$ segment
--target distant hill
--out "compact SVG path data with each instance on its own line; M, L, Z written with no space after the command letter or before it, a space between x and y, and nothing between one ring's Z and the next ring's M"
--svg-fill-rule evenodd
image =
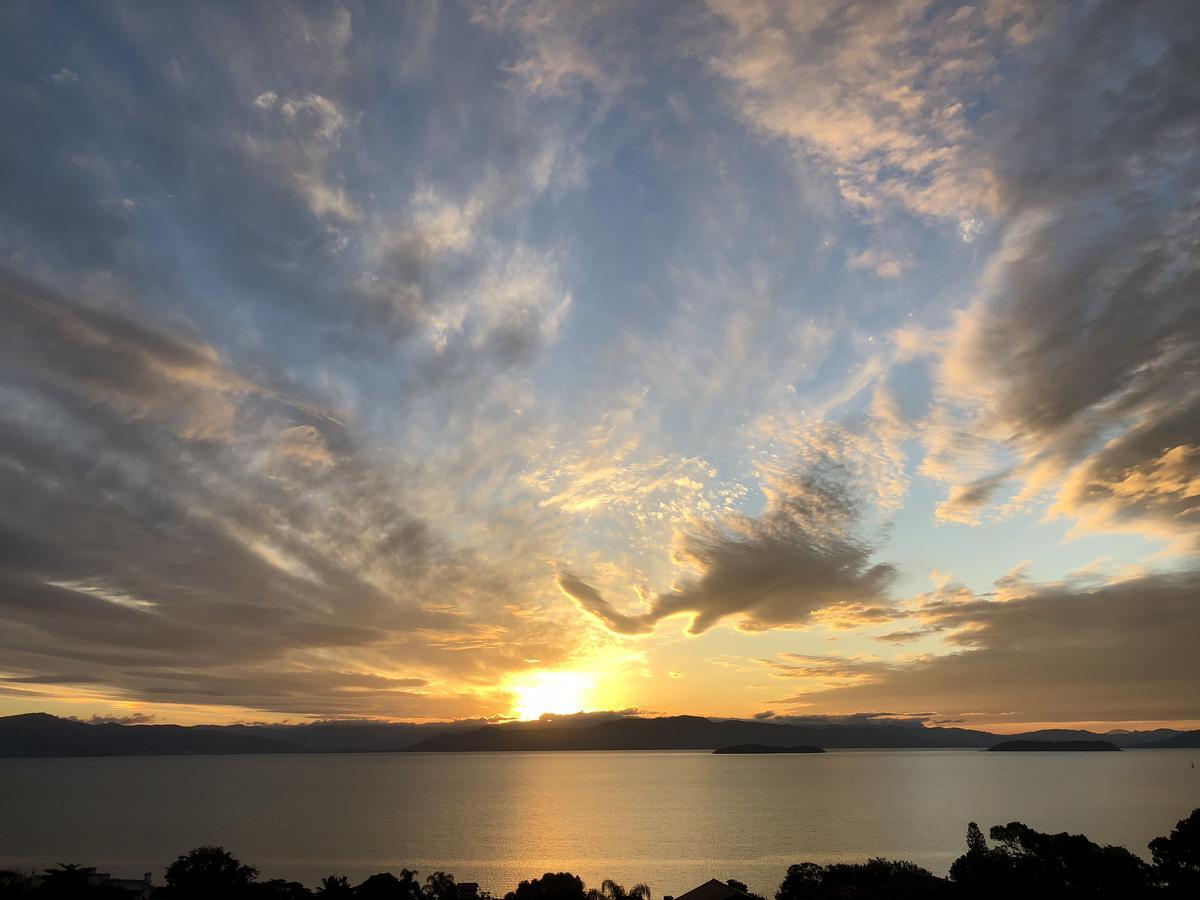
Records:
M351 721L343 722L332 721L301 724L268 724L223 726L222 730L261 737L284 742L298 751L321 753L392 752L404 749L428 737L444 733L455 733L480 727L478 722L462 724L442 723L424 724Z
M744 744L718 748L712 751L715 754L761 754L824 753L823 748L812 746L787 746L787 747L757 744Z
M1075 740L1055 741L1033 740L1012 740L1002 742L989 748L990 751L1113 751L1120 752L1122 748L1110 741L1104 740Z
M1070 729L1045 729L1005 736L1012 739L1057 741L1070 740L1106 740L1126 749L1143 746L1149 743L1173 737L1180 733L1170 729L1159 729L1144 731L1113 730L1102 733Z
M1141 748L1148 749L1162 749L1191 748L1200 749L1200 730L1196 730L1179 733L1175 733L1166 738L1136 745Z
M711 750L734 745L815 746L830 749L869 748L911 748L918 749L987 748L1006 740L1107 740L1124 747L1196 746L1200 732L1179 733L1166 731L1096 734L1084 731L1056 730L1004 736L971 729L930 727L908 724L797 724L752 720L716 720L693 716L649 718L612 714L563 717L551 722L515 722L480 727L479 720L447 723L394 723L362 721L204 726L94 724L37 713L0 718L0 757L41 756L103 756L124 755L442 751L603 750Z
M444 734L417 743L408 749L423 752L583 750L657 750L710 749L739 744L765 744L781 746L814 745L826 748L984 748L996 742L997 736L985 732L953 728L929 728L895 725L796 725L740 720L717 721L691 716L651 718L624 718L578 728L520 729L492 726L456 734Z
M94 724L59 718L44 713L35 713L0 718L0 757L168 755L187 754L253 754L290 752L295 748L287 742L211 728L170 725L140 725Z

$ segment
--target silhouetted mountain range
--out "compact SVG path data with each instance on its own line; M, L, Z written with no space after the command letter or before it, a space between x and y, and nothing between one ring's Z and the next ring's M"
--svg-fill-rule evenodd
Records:
M744 744L718 748L712 751L715 755L747 755L770 754L825 753L823 749L811 746L791 746L785 747L757 744Z
M308 724L205 726L94 724L37 713L0 718L0 757L357 752L386 752L711 749L740 744L787 746L809 745L829 749L870 748L986 748L1007 740L1108 740L1122 747L1185 747L1200 744L1200 732L1179 733L1168 730L1098 734L1086 731L1054 730L1002 736L978 730L889 723L853 724L792 724L766 721L716 720L692 716L648 718L627 715L598 721L584 717L582 726L567 722L510 723L478 727L478 722L425 724L362 722L325 722Z
M222 730L284 742L297 751L350 753L359 752L387 752L405 749L426 738L445 733L455 733L480 727L479 721L462 724L433 723L427 724L350 721L346 722L321 722L293 725L241 725L223 726Z
M411 751L604 750L709 749L736 744L809 745L830 749L871 748L986 748L1005 740L1018 739L1090 740L1103 738L1129 748L1174 732L1134 732L1100 735L1085 731L1059 730L1016 735L998 735L983 731L958 728L929 727L907 724L786 724L766 721L718 720L689 716L653 718L622 718L577 728L514 729L503 726L492 726L456 734L442 734L412 745Z
M624 718L577 728L563 727L552 729L512 729L501 726L491 726L455 735L443 734L420 742L408 749L417 751L606 750L711 749L736 744L810 745L826 748L920 748L985 747L1001 739L985 732L954 728L927 728L902 725L798 725L739 720L716 721L701 717L677 716L656 718Z
M1194 731L1179 732L1171 734L1167 737L1149 742L1141 746L1147 748L1156 749L1190 748L1200 748L1200 730L1192 730Z
M148 725L94 724L65 719L42 713L0 718L0 757L165 755L188 754L251 754L293 752L294 747L287 742L250 734L240 734L226 729L169 725Z

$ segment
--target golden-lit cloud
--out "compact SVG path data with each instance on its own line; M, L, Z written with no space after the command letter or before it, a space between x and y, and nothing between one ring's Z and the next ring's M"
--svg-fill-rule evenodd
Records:
M1003 26L1025 13L1014 5L1013 16L990 17L985 11L968 8L936 10L931 2L841 4L828 2L798 5L768 0L719 0L708 5L727 24L709 59L710 66L729 82L739 112L759 130L794 143L798 150L829 166L845 199L870 211L892 203L922 215L962 219L995 208L997 188L991 170L980 166L962 146L969 133L968 114L960 99L966 88L987 78L1009 38ZM899 275L899 261L869 264L884 277Z
M573 574L559 575L559 587L583 609L615 632L632 635L650 632L659 621L678 615L690 615L689 631L697 635L730 618L741 630L756 631L784 625L804 625L822 612L830 621L886 604L886 591L895 573L890 564L870 562L873 549L853 535L861 501L839 459L827 457L813 461L807 471L788 473L776 470L765 473L764 490L769 504L760 518L731 514L713 522L695 521L677 531L671 554L685 574L673 588L655 595L644 613L630 615L617 611L598 591Z

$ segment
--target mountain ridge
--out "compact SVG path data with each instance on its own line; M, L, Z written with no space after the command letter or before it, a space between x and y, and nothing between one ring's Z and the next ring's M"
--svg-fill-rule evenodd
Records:
M808 745L831 749L984 749L1007 740L1110 740L1124 748L1187 746L1200 732L1155 731L1099 734L1093 732L1058 729L1006 735L971 729L888 723L853 724L835 723L800 724L693 716L647 717L625 716L579 725L567 720L494 724L442 723L321 722L300 724L176 725L91 723L40 713L0 717L0 757L393 752L497 752L571 750L709 750L737 744Z

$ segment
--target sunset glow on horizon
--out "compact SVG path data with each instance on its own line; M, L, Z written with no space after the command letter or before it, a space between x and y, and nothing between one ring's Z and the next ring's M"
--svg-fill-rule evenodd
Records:
M538 719L545 715L566 715L590 711L587 704L589 694L595 685L593 679L582 673L565 671L537 673L524 677L511 687L516 701L512 713L519 720L525 721Z

